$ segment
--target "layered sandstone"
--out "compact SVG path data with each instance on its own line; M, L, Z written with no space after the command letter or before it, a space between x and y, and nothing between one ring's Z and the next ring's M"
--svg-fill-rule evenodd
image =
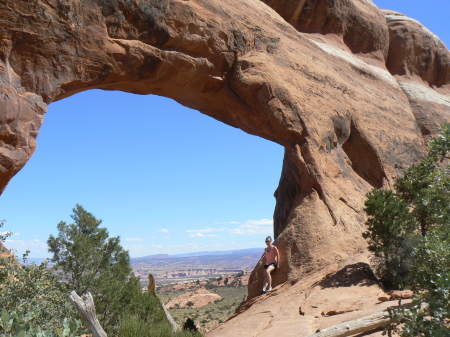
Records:
M197 0L35 0L3 0L0 5L0 188L4 188L31 156L36 146L35 140L49 103L88 89L120 90L140 94L154 94L166 96L230 125L283 145L285 153L280 183L275 195L277 203L274 215L275 243L281 251L282 263L274 278L275 285L300 279L307 273L343 260L367 248L362 236L365 218L363 207L364 195L374 187L390 187L395 176L423 155L427 139L437 133L439 124L450 119L449 52L439 39L417 22L396 13L382 12L369 0L310 1L306 0ZM262 287L261 266L258 265L249 281L249 298L256 296Z

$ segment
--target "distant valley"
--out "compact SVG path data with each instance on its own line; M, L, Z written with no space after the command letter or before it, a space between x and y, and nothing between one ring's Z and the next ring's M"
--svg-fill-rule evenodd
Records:
M251 271L259 260L263 252L263 248L251 248L249 249L191 253L187 254L169 255L154 255L136 258L131 258L131 265L136 275L140 277L142 286L148 285L148 274L152 274L157 284L164 284L187 281L203 278L210 278L233 274L243 271Z

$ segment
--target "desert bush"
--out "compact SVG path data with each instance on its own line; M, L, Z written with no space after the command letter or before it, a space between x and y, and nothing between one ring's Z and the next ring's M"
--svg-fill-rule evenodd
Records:
M403 337L450 337L450 274L444 275L435 270L435 276L433 280L434 286L428 290L415 295L412 302L412 306L407 308L391 309L389 312L392 322L387 328L387 332L390 337L394 336L393 332Z
M414 217L410 214L407 203L395 195L393 191L379 189L375 189L367 194L367 199L365 203L365 211L368 215L368 219L366 223L367 231L363 233L363 237L368 239L368 247L370 251L374 252L375 256L380 259L377 268L377 274L384 285L388 288L401 288L405 285L409 272L408 265L411 264L410 257L412 254L407 255L412 249L411 245L414 241L413 236L413 232L417 226Z
M119 336L122 337L199 337L202 335L197 332L185 330L181 330L174 332L171 329L170 325L164 320L157 323L146 322L135 316L127 316L122 319L119 329Z
M34 264L26 265L28 252L24 256L24 266L14 254L0 258L0 305L2 309L0 320L0 336L74 336L77 331L81 333L80 329L81 324L77 317L77 313L68 300L69 291L66 284L58 282L52 271L48 269L47 260L39 265ZM1 235L0 241L4 242L8 235ZM0 222L1 229L4 222Z
M34 322L34 316L33 312L17 314L16 312L9 312L3 307L0 318L0 337L72 337L80 334L81 325L81 321L73 319L72 320L64 318L60 327L49 329L42 328L42 326Z

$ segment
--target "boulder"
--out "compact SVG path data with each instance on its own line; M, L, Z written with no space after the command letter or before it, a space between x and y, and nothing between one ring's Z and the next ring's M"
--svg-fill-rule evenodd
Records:
M0 257L2 258L6 258L12 256L12 253L6 248L2 242L0 242Z
M385 302L390 300L390 296L386 295L385 295L378 297L378 300L381 302Z

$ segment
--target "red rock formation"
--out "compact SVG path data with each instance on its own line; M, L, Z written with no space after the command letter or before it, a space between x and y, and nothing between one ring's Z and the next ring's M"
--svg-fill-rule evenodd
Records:
M0 242L0 257L2 258L6 258L11 256L12 255L10 251L6 248L2 242Z
M308 336L321 329L376 313L398 304L398 299L381 302L377 299L384 293L377 283L370 268L360 255L361 260L355 259L332 265L304 276L301 282L293 284L286 282L264 295L252 299L238 308L236 314L230 317L228 321L206 334L207 337L277 336L289 337L294 336ZM357 336L363 336L381 337L381 331L370 331ZM411 300L404 300L403 303L407 303Z
M318 33L324 35L333 34L342 42L354 53L367 53L380 51L382 56L387 56L389 41L388 31L385 22L384 16L379 11L374 9L375 5L370 1L334 0L262 0L280 14L285 20L291 24L298 30L305 33Z
M156 295L155 280L152 274L149 274L148 277L149 282L147 288L148 292L153 294L155 297Z
M410 101L410 105L423 136L428 139L437 133L440 125L450 119L450 100L448 96L450 79L450 55L446 46L431 32L419 22L400 13L392 11L383 10L389 29L389 53L386 62L387 68L396 78Z
M190 302L192 308L198 308L206 305L213 302L221 300L222 296L212 293L205 289L199 289L198 291L186 293L172 299L165 306L170 309L176 307L182 308L191 307L187 304Z
M275 194L277 204L274 216L276 242L282 254L282 266L273 277L275 285L288 280L297 280L307 273L365 250L367 246L361 236L365 217L363 210L364 195L373 187L390 187L393 178L423 154L426 137L435 134L439 123L450 120L449 52L432 34L410 20L387 17L387 23L383 22L381 12L369 1L350 0L320 1L294 0L267 1L281 16L264 3L256 0L67 0L1 0L0 8L0 188L4 188L13 175L24 165L35 149L35 140L49 103L88 89L95 88L166 96L230 125L285 146L284 164L279 186ZM259 265L250 279L249 298L255 296L261 289L261 269ZM406 43L392 43L395 38Z

